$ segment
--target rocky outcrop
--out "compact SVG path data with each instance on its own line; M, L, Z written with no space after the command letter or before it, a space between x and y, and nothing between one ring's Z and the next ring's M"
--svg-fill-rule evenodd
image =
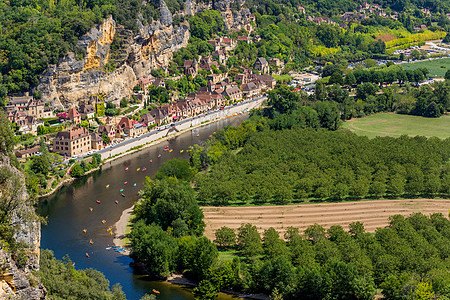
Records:
M79 100L86 100L91 95L101 95L105 101L119 102L123 97L129 97L138 78L150 75L152 69L159 68L166 68L171 60L175 51L187 46L190 35L188 22L175 26L172 22L172 15L164 0L155 0L160 6L160 19L144 26L138 19L139 33L134 33L116 24L112 17L106 18L102 24L92 29L78 41L77 47L85 51L85 57L81 59L71 52L56 65L51 66L42 74L40 83L37 89L42 91L44 101L57 108L66 109L76 106ZM236 11L231 10L232 4L236 2L240 8L243 4L243 0L223 0L197 3L191 0L186 0L184 14L191 15L198 11L215 8L221 12L228 30L233 28L240 29L249 23L248 17L250 13L247 8ZM112 42L117 42L116 46L112 52L111 47Z
M40 223L35 216L34 209L30 204L26 190L23 174L10 164L8 156L4 155L0 155L0 170L6 168L10 173L8 180L13 184L4 183L1 188L1 196L7 198L6 196L10 187L15 187L10 190L14 198L14 208L11 214L12 218L11 223L14 227L14 236L17 241L29 246L12 254L6 245L0 243L0 299L45 299L46 291L44 287L32 272L39 270L40 225Z

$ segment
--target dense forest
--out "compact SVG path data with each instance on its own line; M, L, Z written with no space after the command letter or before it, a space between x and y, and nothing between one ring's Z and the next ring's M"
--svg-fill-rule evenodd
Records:
M132 249L132 257L145 265L150 274L158 278L166 278L173 272L180 272L200 283L194 290L195 299L215 299L220 289L252 293L262 292L274 299L372 299L377 294L381 294L387 299L448 299L450 284L448 260L450 240L450 221L441 214L434 214L428 217L419 212L407 218L399 215L391 216L388 227L376 229L375 234L365 232L363 223L357 222L350 223L348 231L340 226L332 226L328 230L317 224L311 225L303 232L290 226L282 238L274 228L266 229L261 236L256 227L251 224L243 224L236 232L224 226L216 231L214 243L201 235L203 231L203 217L196 200L196 194L189 181L193 178L195 171L185 160L172 160L163 165L153 180L148 179L141 193L141 199L134 211L133 227L129 236ZM403 149L407 144L415 144L410 140L404 140ZM346 150L355 145L347 144Z

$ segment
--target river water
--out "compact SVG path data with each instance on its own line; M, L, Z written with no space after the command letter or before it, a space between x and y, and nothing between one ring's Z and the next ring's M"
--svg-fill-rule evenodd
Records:
M161 165L168 160L176 158L188 159L189 155L186 151L189 146L203 142L216 131L228 125L237 126L249 116L245 114L219 121L185 133L154 146L118 159L104 165L102 169L61 189L41 204L40 213L47 218L47 224L42 226L41 248L53 250L57 259L62 259L67 253L77 269L93 268L102 272L111 284L120 283L129 300L139 299L146 293L152 293L152 288L161 292L157 298L167 300L182 300L193 299L191 289L163 282L152 281L144 274L139 274L138 270L129 265L132 261L129 257L104 249L113 243L113 237L107 232L107 228L114 225L119 219L124 210L131 207L138 198L138 193L146 176L152 177ZM221 294L219 300L231 299L231 296ZM174 151L162 151L166 145ZM120 189L124 189L123 193L126 197L121 196ZM107 222L102 225L102 219ZM84 253L89 253L89 259ZM96 200L102 202L97 205ZM85 228L87 233L82 233Z

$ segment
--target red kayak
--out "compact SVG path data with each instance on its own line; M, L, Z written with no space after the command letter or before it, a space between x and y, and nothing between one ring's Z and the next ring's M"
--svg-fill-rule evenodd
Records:
M88 253L85 253L86 257L89 258L90 257Z
M122 193L121 196L124 197L126 196Z
M102 203L98 200L96 200L96 203L98 204Z
M125 181L124 184L125 186L127 183L127 181Z
M115 203L118 204L119 202L120 201L116 200Z

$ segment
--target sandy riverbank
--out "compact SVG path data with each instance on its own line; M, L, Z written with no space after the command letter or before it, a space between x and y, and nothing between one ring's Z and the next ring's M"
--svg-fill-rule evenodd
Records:
M134 204L133 206L123 211L121 216L119 220L115 223L113 227L114 231L114 237L113 241L114 245L123 247L127 247L127 240L125 236L127 233L128 225L134 208ZM122 254L129 255L129 250L128 250Z

